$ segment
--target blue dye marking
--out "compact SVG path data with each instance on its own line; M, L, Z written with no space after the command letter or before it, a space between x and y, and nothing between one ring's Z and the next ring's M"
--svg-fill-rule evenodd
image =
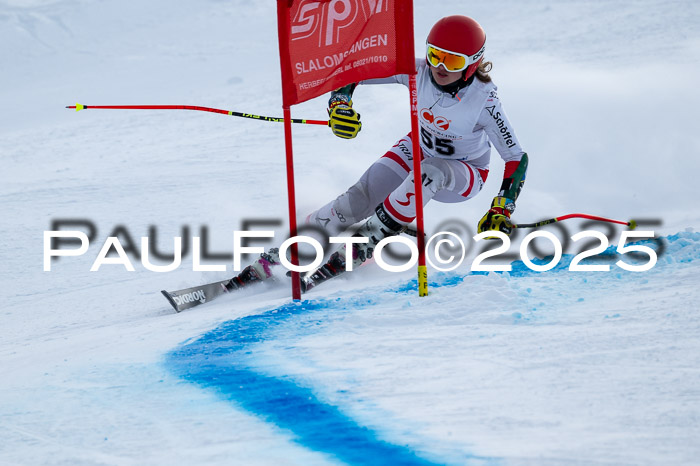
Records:
M312 390L301 387L290 380L267 376L256 371L254 359L251 355L250 346L274 338L274 331L291 322L298 321L295 317L321 310L331 311L335 316L344 309L357 309L372 305L373 300L356 298L349 300L320 300L288 304L264 314L246 317L225 323L194 341L181 346L167 355L167 363L180 377L207 388L214 388L224 397L276 425L293 433L297 442L313 450L327 453L346 463L357 464L426 465L435 464L422 458L408 447L395 445L380 439L377 433L358 424L335 407L318 400ZM673 260L680 262L691 262L700 258L700 233L681 233L665 238ZM465 275L441 273L431 276L430 287L434 288L458 286L470 275L486 275L488 272L471 272ZM528 276L538 274L530 269L521 261L514 261L510 276ZM408 293L417 290L417 280L412 280L388 291L396 293ZM496 464L498 459L465 455L459 461L475 460L481 464ZM558 265L547 273L567 270L573 256L565 254ZM597 257L605 261L620 258L612 247ZM321 320L327 321L331 318L327 312L317 320L304 323L312 329ZM552 258L532 261L538 264L547 264ZM512 315L515 321L523 318L519 312Z
M644 245L658 252L659 245L663 245L662 254L670 255L666 262L685 263L700 259L700 233L692 232L685 232L654 239L640 240L634 245ZM429 288L451 287L460 285L467 277L477 275L487 275L491 273L501 274L506 273L513 277L524 277L537 275L543 273L549 274L568 271L570 265L575 255L571 254L563 254L556 266L545 272L538 272L531 269L521 260L511 261L511 272L493 272L471 271L465 274L439 272L430 275ZM585 258L579 264L612 264L624 257L617 252L617 246L613 245L598 255ZM406 293L415 292L418 288L418 282L415 278L402 285L388 290L397 293ZM553 256L548 256L542 259L534 258L530 261L536 265L546 265L552 261ZM620 269L618 273L613 265L611 272L618 279L629 273ZM626 262L635 263L628 258L624 258ZM648 260L645 256L644 261Z
M428 465L437 464L420 457L408 447L392 444L379 438L377 433L355 422L336 407L320 401L310 389L301 387L290 380L268 376L256 371L254 358L250 354L251 345L274 338L275 329L299 321L295 317L321 310L337 312L349 307L355 309L371 305L371 300L353 300L349 302L337 299L331 300L305 301L286 305L264 314L251 316L227 322L196 340L180 346L166 356L166 362L173 371L184 379L208 388L214 388L224 398L276 425L293 433L297 442L315 451L324 452L348 464ZM492 459L465 455L460 460L478 459L480 463L493 463Z

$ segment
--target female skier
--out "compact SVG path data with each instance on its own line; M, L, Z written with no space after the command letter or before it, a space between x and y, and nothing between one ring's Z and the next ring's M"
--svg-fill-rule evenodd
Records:
M410 134L402 138L385 154L370 166L355 184L334 200L309 215L306 223L321 226L331 236L336 236L356 223L367 220L354 235L369 239L364 243L353 243L351 253L346 256L345 245L331 255L327 262L301 281L304 291L346 270L346 257L352 258L354 268L371 257L375 247L383 238L401 233L415 217L415 191L412 169L414 151L421 155L423 204L433 199L439 202L458 203L477 196L488 176L491 146L495 146L505 163L503 182L488 211L478 223L478 232L494 230L510 234L512 227L509 219L525 179L528 161L497 96L496 87L488 74L492 63L483 61L486 34L476 21L466 16L455 15L442 18L433 26L427 38L426 57L417 60L417 82L420 138L417 152ZM361 129L360 116L352 107L352 96L357 84L351 84L333 92L329 100L330 127L335 135L342 138L355 138ZM279 261L272 250L231 280L233 288L271 276L270 267ZM365 81L359 84L409 83L407 74Z

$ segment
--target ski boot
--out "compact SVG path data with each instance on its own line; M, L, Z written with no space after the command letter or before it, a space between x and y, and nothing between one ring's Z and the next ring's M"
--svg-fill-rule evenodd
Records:
M272 271L272 267L280 264L279 253L278 248L272 248L266 253L262 253L258 259L252 264L244 268L237 276L232 278L226 286L227 290L232 291L247 286L251 283L267 280L273 276Z
M366 243L353 243L351 254L353 270L373 257L373 252L379 242L384 238L400 234L407 227L396 221L388 215L381 203L375 210L375 214L366 221L353 236L358 237L365 237L370 240ZM327 262L316 270L302 279L301 286L303 292L307 291L321 283L346 271L346 260L348 256L345 244L332 254Z

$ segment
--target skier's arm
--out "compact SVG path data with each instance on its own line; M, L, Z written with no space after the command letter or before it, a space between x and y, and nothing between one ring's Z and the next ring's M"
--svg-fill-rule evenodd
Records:
M338 102L347 103L351 102L354 91L358 83L352 83L331 92L331 95L329 101L329 108L333 106L334 103Z
M528 154L523 151L508 119L494 90L481 114L478 123L487 133L491 142L496 148L505 163L505 167L501 187L497 195L493 200L489 211L483 216L478 225L478 232L490 230L495 230L510 234L512 230L510 215L515 211L515 203L524 184L529 160Z
M383 78L378 78L365 80L360 82L359 84L401 84L407 87L409 86L409 76L406 74L401 74ZM420 58L416 58L416 69L420 72L421 67L428 66L425 57Z
M503 181L498 196L504 197L510 200L514 203L517 199L524 184L529 160L527 153L523 153L520 160L506 162Z
M360 84L402 84L408 87L408 75L396 75L385 78L381 78L371 79L349 84L332 92L330 97L328 106L329 118L329 125L333 133L337 136L342 138L349 139L356 137L361 128L360 116L352 107L352 96L357 85ZM426 66L425 58L416 58L416 67Z

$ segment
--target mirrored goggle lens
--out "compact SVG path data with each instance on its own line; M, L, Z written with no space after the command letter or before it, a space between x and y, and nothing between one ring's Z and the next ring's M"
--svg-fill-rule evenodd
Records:
M465 55L450 52L439 49L431 45L428 45L427 50L427 57L428 61L433 67L437 67L441 64L445 67L447 71L461 71L467 68L469 61Z

